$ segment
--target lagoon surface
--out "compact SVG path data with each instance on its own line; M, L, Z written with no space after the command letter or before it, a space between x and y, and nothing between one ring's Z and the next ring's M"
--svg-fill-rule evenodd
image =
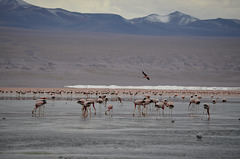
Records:
M12 98L2 97L0 101L0 159L27 158L66 158L70 159L87 158L162 158L185 158L189 159L194 158L239 158L240 154L239 145L240 147L240 99L235 97L227 99L227 103L222 103L220 98L215 105L211 103L211 98L204 97L199 107L193 106L188 111L189 98L182 99L179 97L171 99L175 106L171 114L166 109L164 116L156 116L156 110L154 106L149 106L147 114L141 117L136 109L135 116L132 115L134 106L133 99L123 98L123 105L113 99L108 101L114 106L112 115L105 116L106 106L95 103L97 111L97 115L91 114L84 118L81 111L82 106L78 104L76 98L68 98L56 100L52 100L48 99L43 112L39 117L38 110L36 117L32 116L31 112L34 107L35 99L27 98ZM207 121L207 117L203 113L203 102L210 104L211 119ZM201 133L203 137L199 140L195 135Z

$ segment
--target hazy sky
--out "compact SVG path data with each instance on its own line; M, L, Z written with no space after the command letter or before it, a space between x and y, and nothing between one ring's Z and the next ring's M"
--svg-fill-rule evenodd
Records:
M240 19L240 0L25 0L25 1L34 5L50 8L62 8L71 11L75 11L83 13L111 13L118 14L122 16L127 19L146 16L155 13L161 15L166 15L175 11L179 11L191 15L200 19L226 18Z

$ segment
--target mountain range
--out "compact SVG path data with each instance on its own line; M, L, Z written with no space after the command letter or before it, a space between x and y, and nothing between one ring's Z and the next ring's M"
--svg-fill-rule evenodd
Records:
M240 20L234 19L224 19L220 18L214 19L201 20L197 18L177 11L164 16L156 14L152 14L145 17L130 19L126 19L116 14L89 14L73 12L57 8L55 9L44 8L32 5L21 0L0 0L0 27L8 27L25 28L45 30L61 30L70 31L93 32L100 32L121 33L126 34L149 35L193 36L240 36Z

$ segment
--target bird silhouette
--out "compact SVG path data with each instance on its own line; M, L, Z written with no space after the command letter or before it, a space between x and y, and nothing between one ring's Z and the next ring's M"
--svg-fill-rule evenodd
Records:
M143 78L147 78L146 79L150 80L149 76L143 71L142 72L144 76Z

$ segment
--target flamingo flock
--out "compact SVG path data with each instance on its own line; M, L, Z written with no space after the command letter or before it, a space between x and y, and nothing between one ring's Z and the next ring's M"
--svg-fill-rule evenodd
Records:
M173 90L121 90L92 90L70 89L22 89L12 90L0 89L0 95L4 96L7 95L14 99L24 98L30 99L30 95L36 101L33 108L32 113L35 117L37 114L37 110L39 115L44 115L44 106L47 105L47 100L60 100L64 99L71 100L76 100L82 107L82 113L85 117L91 114L92 107L94 110L93 115L97 114L96 103L100 105L104 105L106 114L111 114L114 107L125 106L124 100L129 100L133 101L133 109L132 116L135 116L136 110L137 109L140 116L148 115L149 112L154 110L158 116L164 116L168 111L171 115L177 106L173 101L184 101L189 97L189 104L186 106L188 111L192 112L196 110L203 110L204 114L206 114L208 120L210 120L210 116L211 110L216 108L216 104L221 102L226 104L227 100L225 97L221 99L217 97L226 95L231 96L239 96L240 92L236 91L202 91L180 90L175 91ZM202 104L202 100L206 100L207 95L210 102ZM108 102L114 106L108 108ZM45 99L41 98L41 96L45 96ZM164 95L167 99L162 99ZM115 101L120 104L112 103ZM143 76L147 78L147 74ZM77 97L82 95L82 98ZM213 107L210 106L213 104Z
M172 111L175 107L175 105L173 101L165 99L160 100L156 98L151 98L150 95L145 95L145 97L141 99L137 99L132 103L134 103L132 117L133 115L134 118L136 109L138 109L138 112L139 116L143 116L147 115L148 111L151 111L152 107L151 106L155 107L156 115L157 117L162 116L163 118L165 113L164 111L168 112L167 110L169 110L169 115L172 115ZM104 104L106 108L106 110L104 114L107 115L113 116L113 104L108 104L107 106L108 99L106 95L102 95L95 99L96 98L82 98L77 101L78 104L82 105L82 113L85 118L89 115L91 116L91 110L93 107L94 111L94 115L98 114L95 106L95 103L98 103L99 105ZM38 99L37 98L34 109L32 110L32 114L36 116L36 111L39 110L39 117L41 114L44 115L44 105L47 104L46 97ZM190 106L194 107L194 105L200 105L201 101L200 102L200 98L192 96L191 95L190 100L188 107L188 111ZM208 103L204 103L203 106L204 110L206 110L207 119L210 120L210 106ZM122 100L124 99L118 95L116 98L119 103L123 106ZM226 99L224 99L224 102L226 102ZM203 111L203 114L205 114L205 111Z
M148 112L155 108L157 118L158 117L164 117L164 116L168 111L171 116L172 112L175 107L174 103L169 96L169 99L163 99L159 100L158 98L151 98L151 96L158 96L162 97L162 93L161 95L154 92L150 96L148 91L147 93L143 94L145 97L141 99L135 99L133 102L133 111L132 115L134 118L136 109L138 110L138 115L141 116L145 116L149 113ZM112 102L112 99L114 95L115 97L117 102L121 104L117 106L124 106L123 102L124 100L117 92L109 93L106 92L102 94L103 93L95 93L96 95L100 95L96 98L88 98L91 94L88 92L83 94L86 95L86 98L81 98L76 102L81 105L82 105L82 114L84 117L91 116L92 114L91 110L94 109L93 115L97 115L96 102L100 105L104 105L106 109L104 113L106 115L110 115L112 118L113 114L113 108L114 108L113 104L107 104L110 98ZM43 98L37 99L33 110L32 109L32 114L36 116L37 114L37 110L39 110L39 116L44 115L44 107L47 103L47 98L45 97ZM200 106L202 97L199 95L200 96L195 95L191 95L189 99L188 110L193 110L193 108L197 106L197 109L201 109L202 108L198 108ZM210 120L210 103L204 103L203 106L203 115L206 114L206 116L207 120ZM214 96L211 96L211 102L212 104L216 104L219 98L214 99ZM56 100L55 99L55 95L51 94L51 95L48 99ZM172 99L177 100L178 96L176 93L172 98ZM122 93L122 95L124 94L131 95L131 97L134 93L130 92L132 93L127 92L129 93ZM223 98L222 101L223 103L227 102L227 98ZM182 95L179 98L185 99L186 97ZM137 94L141 92L139 92L135 92L136 95ZM75 94L72 92L70 92L70 94ZM130 99L132 100L132 96Z

